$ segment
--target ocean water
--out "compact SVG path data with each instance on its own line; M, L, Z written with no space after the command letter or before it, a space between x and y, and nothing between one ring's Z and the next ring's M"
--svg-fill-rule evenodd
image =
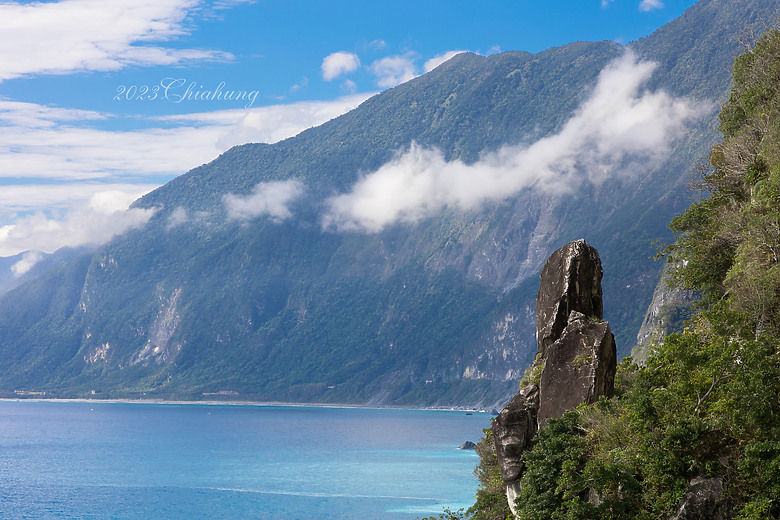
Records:
M455 449L466 440L477 441L489 423L489 414L444 411L281 406L0 401L0 519L270 519L409 520L471 505L477 484L472 472L479 459L473 451Z

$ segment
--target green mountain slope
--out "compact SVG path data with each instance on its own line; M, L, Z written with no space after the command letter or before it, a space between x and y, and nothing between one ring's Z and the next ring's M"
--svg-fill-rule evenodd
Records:
M94 390L104 396L158 396L192 398L228 390L250 399L428 405L499 403L514 391L517 380L535 350L533 309L541 263L560 244L582 237L599 249L605 261L605 315L613 324L621 353L629 353L661 269L650 261L652 239L665 236L665 222L689 205L685 173L714 140L714 116L701 122L656 169L558 196L531 189L471 212L452 208L412 224L397 224L377 233L321 230L326 197L348 191L358 178L378 168L412 144L439 149L447 159L471 163L504 145L531 142L560 130L593 89L601 70L624 51L617 43L576 43L535 54L512 52L486 57L463 53L428 74L373 97L348 114L275 145L249 144L231 149L212 162L192 170L136 202L137 207L159 208L150 225L114 241L86 260L36 280L36 291L21 287L0 302L0 390L45 390L57 395L80 395ZM653 35L631 45L642 58L660 63L651 88L665 88L677 95L716 102L729 91L728 67L740 45L721 25L739 26L771 13L775 3L765 0L705 0ZM295 217L282 222L268 217L239 221L226 218L224 195L248 195L259 182L297 179L307 188L291 209ZM46 284L54 284L61 297L56 308L43 302Z

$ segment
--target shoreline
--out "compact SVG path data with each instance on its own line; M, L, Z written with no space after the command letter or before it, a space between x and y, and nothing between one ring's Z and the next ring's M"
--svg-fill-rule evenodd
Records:
M21 398L1 397L0 402L39 402L62 403L85 403L122 404L170 405L233 406L270 407L299 407L349 409L389 410L451 411L478 414L491 414L488 410L452 407L423 407L385 406L350 404L311 403L289 402L228 400L223 401L207 400L190 401L158 399L129 399L125 398L107 399L67 398Z

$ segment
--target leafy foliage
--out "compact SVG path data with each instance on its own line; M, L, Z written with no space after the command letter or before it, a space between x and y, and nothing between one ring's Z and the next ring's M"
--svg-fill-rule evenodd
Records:
M517 517L521 519L624 519L659 520L671 517L691 480L699 476L721 478L738 519L780 519L780 340L765 334L756 339L745 315L732 313L721 304L699 315L685 332L668 336L643 368L627 358L619 366L614 397L568 412L538 432L533 449L526 452ZM490 480L482 480L477 503L468 511L476 518L486 510L479 496L490 488ZM490 474L485 468L497 463L489 452L481 454L480 472Z
M744 311L755 324L757 332L778 332L774 324L780 323L780 217L777 210L780 204L780 121L780 97L778 93L780 82L780 32L773 30L764 35L754 47L736 59L734 67L734 88L720 115L720 127L725 139L712 149L707 162L702 165L699 186L707 196L672 221L671 227L677 236L677 242L666 249L672 260L677 260L676 279L682 286L704 290L705 304L710 304L727 295L731 308Z
M526 466L521 483L522 487L517 501L518 507L517 517L522 520L538 520L576 518L593 515L595 508L581 497L584 492L587 496L588 490L582 477L582 470L585 464L586 447L578 430L578 415L572 411L566 413L559 419L552 419L545 428L541 429L535 440L536 446L525 455Z

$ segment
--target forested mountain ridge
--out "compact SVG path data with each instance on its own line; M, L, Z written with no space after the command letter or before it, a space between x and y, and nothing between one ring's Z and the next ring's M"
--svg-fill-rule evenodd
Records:
M275 145L251 144L236 147L135 202L138 207L158 209L149 226L121 237L91 256L82 256L13 291L0 301L0 390L45 390L56 396L83 395L95 389L99 396L164 396L190 399L225 390L249 399L427 405L494 405L510 395L535 349L533 309L539 267L550 252L571 239L586 238L605 258L605 318L613 323L620 353L629 352L661 269L650 261L653 239L665 236L664 224L690 203L685 187L688 167L709 148L715 136L712 114L690 119L691 130L647 170L623 161L630 175L583 183L569 194L528 188L470 209L448 204L434 214L372 230L323 228L322 216L336 196L347 194L359 182L413 147L440 152L443 159L470 167L511 145L527 146L562 133L590 98L604 72L625 50L613 42L579 42L535 54L512 52L486 57L460 54L428 74L373 97L348 114ZM631 46L640 61L658 63L641 92L661 89L694 102L717 103L729 91L728 65L740 49L732 27L743 27L770 16L775 3L764 0L702 0L682 17ZM290 204L275 206L266 200L265 213L248 218L230 213L229 202L265 196L257 187L271 187Z

